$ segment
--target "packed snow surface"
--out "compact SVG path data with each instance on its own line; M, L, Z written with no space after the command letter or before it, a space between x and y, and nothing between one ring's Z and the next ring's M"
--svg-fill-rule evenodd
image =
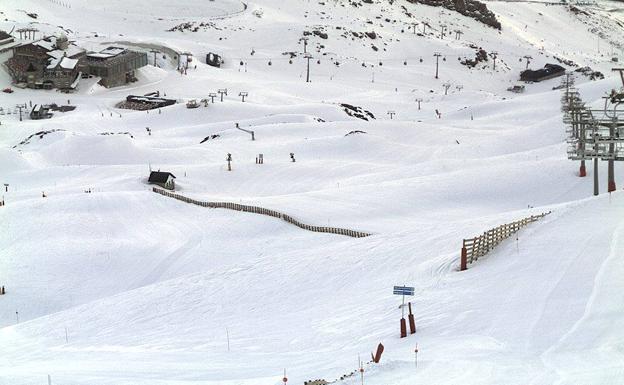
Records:
M95 79L82 79L76 93L22 89L0 94L0 123L0 181L6 206L0 206L0 283L7 291L0 299L0 385L53 384L74 385L175 384L278 385L285 373L290 385L319 378L345 385L360 384L359 374L340 379L358 368L358 355L365 363L364 382L369 385L458 384L559 384L624 384L624 195L621 191L592 197L592 166L587 178L578 178L578 163L566 159L566 130L560 110L559 78L527 85L524 94L508 93L522 70L565 60L604 73L605 80L592 81L577 72L576 81L583 100L599 108L604 94L622 83L611 71L624 34L617 1L577 6L587 14L573 12L569 7L536 2L486 2L502 23L501 32L447 10L402 1L362 3L334 0L175 1L2 0L0 30L33 26L48 35L63 31L77 44L95 52L116 44L149 51L150 65L137 71L139 82L107 90ZM153 193L147 179L150 169L173 172L178 192L194 199L250 204L278 210L310 224L348 228L373 233L368 238L357 238L308 232L274 218L191 205ZM461 241L505 222L548 211L553 213L524 229L463 272L457 271ZM415 286L413 305L418 333L399 339L400 297L391 294L393 285ZM148 112L115 108L126 96L157 92L180 103ZM78 107L47 120L19 120L14 105L54 103ZM364 120L346 114L343 103L369 111L375 118ZM219 53L226 61L220 69L203 64L207 52ZM489 57L472 69L459 62L473 58L481 47ZM186 74L176 71L179 53L194 55ZM302 40L305 31L310 32L306 50L312 54L308 84ZM379 342L386 347L380 364L366 363ZM185 101L207 99L207 108L186 109ZM600 163L600 192L606 190L606 164ZM227 96L210 104L209 94L228 88ZM1 89L12 85L4 66L0 71ZM226 154L233 154L232 171L227 171ZM616 182L622 183L621 165L616 165ZM440 53L437 80L435 52ZM255 164L260 153L265 164Z

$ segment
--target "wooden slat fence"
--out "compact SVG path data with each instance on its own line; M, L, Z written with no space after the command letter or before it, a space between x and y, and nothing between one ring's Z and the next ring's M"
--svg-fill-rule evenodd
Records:
M153 192L182 201L204 207L215 208L221 208L265 215L281 219L300 228L310 231L343 235L357 238L364 237L371 235L370 233L341 228L309 225L301 222L289 215L273 210L257 206L240 204L228 202L213 202L201 201L189 198L176 193L167 191L154 187Z
M485 255L491 250L505 239L509 237L518 231L523 227L542 218L552 212L551 211L537 215L533 215L514 222L508 223L486 231L481 235L477 237L468 239L464 239L461 251L460 264L460 271L466 270L468 263L473 263L481 257Z

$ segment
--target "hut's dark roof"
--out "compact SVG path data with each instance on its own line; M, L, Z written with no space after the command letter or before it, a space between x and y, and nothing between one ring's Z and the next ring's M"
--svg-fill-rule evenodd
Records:
M3 40L11 37L11 35L4 31L0 30L0 40Z
M176 178L172 173L168 172L152 171L149 177L148 182L157 183L166 183L170 175L172 178Z
M552 77L556 75L565 73L565 68L559 65L555 64L546 64L543 69L535 70L528 70L522 71L520 75L520 79L524 81L538 81L547 78Z

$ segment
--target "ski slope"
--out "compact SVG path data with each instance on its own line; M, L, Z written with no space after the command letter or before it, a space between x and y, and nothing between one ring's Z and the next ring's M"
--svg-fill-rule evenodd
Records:
M0 212L0 282L8 293L0 298L0 385L51 383L68 385L99 384L281 384L285 367L289 385L323 377L329 383L357 369L359 355L365 362L380 341L386 346L380 365L366 365L365 382L372 385L393 384L621 384L624 377L624 320L622 302L624 196L621 191L592 197L592 167L586 179L577 177L578 164L567 159L557 79L528 85L525 94L508 93L531 54L533 69L561 58L604 72L606 79L593 82L578 74L577 85L583 99L600 107L604 93L621 84L610 72L622 36L611 1L586 8L596 13L582 18L559 6L530 3L487 2L504 26L501 33L447 10L399 1L354 6L342 1L184 1L173 6L167 2L114 2L5 0L0 29L32 25L49 34L64 28L71 39L90 49L100 49L118 41L156 45L194 54L193 66L182 76L167 58L140 70L138 83L109 90L86 80L75 94L16 89L14 94L0 93L0 106L7 108L23 102L73 104L77 109L40 122L0 114L0 183L9 183ZM356 229L374 234L360 239L308 232L271 217L193 206L153 193L146 183L150 168L174 173L178 192L196 199L252 204L283 211L307 223ZM461 241L497 225L548 210L554 213L528 227L463 272L457 271ZM399 339L400 298L391 294L392 285L414 285L417 334ZM127 95L158 91L181 102L150 113L114 108ZM311 83L306 83L301 33L322 27L329 37L310 36ZM491 58L471 70L457 60L475 57L470 44L499 54L495 71ZM204 98L221 87L229 90L223 102L186 110L184 101ZM377 118L365 121L347 115L340 103L363 107ZM202 64L206 52L218 52L227 60L221 70ZM167 30L186 21L211 25L196 32ZM439 23L464 31L460 39L440 38ZM412 22L429 22L431 30L421 37L410 30ZM374 31L377 39L351 37L350 32ZM435 52L442 53L439 79L435 79ZM600 164L601 193L606 187L606 164ZM334 383L355 384L361 380L355 375ZM0 82L7 87L11 79L2 67ZM226 153L233 155L233 172L227 172ZM234 126L255 131L255 141ZM616 181L621 185L622 169L616 164ZM238 92L250 92L243 104ZM266 164L254 164L261 152ZM298 52L289 64L287 52ZM35 21L25 11L39 14Z

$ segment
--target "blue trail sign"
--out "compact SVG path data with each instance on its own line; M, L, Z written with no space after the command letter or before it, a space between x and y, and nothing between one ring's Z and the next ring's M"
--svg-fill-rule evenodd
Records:
M398 295L406 295L413 296L414 294L414 287L400 286L394 286L393 290L393 294Z

